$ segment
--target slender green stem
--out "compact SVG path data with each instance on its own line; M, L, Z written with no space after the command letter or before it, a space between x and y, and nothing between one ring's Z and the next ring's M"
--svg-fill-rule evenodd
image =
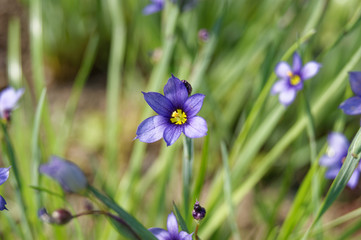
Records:
M21 86L22 75L21 64L21 55L20 50L21 52L20 39L21 39L20 34L20 22L18 18L15 18L10 21L9 25L8 38L8 48L7 52L8 60L8 74L10 85L14 86L16 88L20 88Z
M350 212L329 222L317 227L310 233L311 235L314 234L321 232L326 231L333 228L338 226L353 219L357 218L361 216L361 208L357 208L357 209Z
M96 35L91 36L84 55L83 59L82 64L76 77L71 91L71 94L67 103L63 120L62 121L62 134L59 135L57 139L56 149L55 153L59 155L63 155L66 147L66 142L72 129L72 125L80 97L85 84L92 69L94 63L98 45L99 41L99 37L100 36Z
M224 171L224 191L225 201L227 205L230 216L227 220L229 221L230 227L232 231L232 235L235 240L240 240L241 236L236 223L237 223L237 219L235 213L235 207L232 201L232 189L231 178L230 174L231 174L229 167L228 161L229 161L228 155L225 144L223 142L221 143L222 159Z
M106 110L106 147L105 151L109 166L114 166L118 151L118 141L117 141L119 130L119 123L118 119L120 95L121 91L121 83L122 79L121 74L122 66L124 59L126 36L126 28L124 22L124 16L122 6L123 2L115 0L108 0L108 4L112 27L112 35L110 51L106 96L106 101L107 105ZM108 169L114 169L113 167Z
M116 203L113 200L99 192L98 190L91 186L88 186L88 190L100 201L106 206L116 212L120 218L122 218L127 224L130 228L133 235L134 232L140 239L145 239L156 240L156 239L153 234L149 231L132 216L124 210Z
M39 186L39 173L38 169L40 164L41 158L41 154L39 148L39 133L41 118L42 111L44 106L45 97L46 93L46 89L43 89L39 101L36 111L35 116L33 129L32 136L32 148L31 146L32 154L32 184L35 186ZM35 195L36 195L36 208L40 210L41 204L41 199L39 195L39 194L38 190Z
M189 210L190 203L191 183L192 169L194 157L194 148L193 139L186 137L184 137L183 146L183 156L182 167L183 189L183 195L184 215L187 220L189 218L186 216L190 216L190 208Z
M312 114L310 105L309 100L306 89L304 89L303 94L304 96L305 110L308 122L307 123L307 130L309 141L311 166L317 161L316 156L317 158L317 148L315 136L315 126L314 119ZM312 205L313 211L316 216L317 212L317 211L320 205L320 186L318 178L318 172L316 171L312 178L312 183L311 187L312 195ZM322 235L317 235L318 239L322 238Z
M43 24L41 12L42 12L42 0L34 0L30 2L30 44L32 69L36 96L39 100L42 91L45 87L45 80L43 62ZM42 118L43 116L44 125L46 130L48 145L48 151L52 152L54 148L55 140L55 134L53 130L50 118L48 102L45 101L43 113Z
M22 212L21 217L21 222L23 226L24 231L24 235L29 239L33 239L33 237L30 226L30 223L28 222L26 206L23 194L23 188L20 174L15 154L15 152L8 133L6 124L2 122L1 125L3 131L5 143L5 150L12 168L12 172L14 173L15 179L15 192L16 196L19 206Z
M199 240L199 238L197 234L198 234L199 224L200 223L197 223L194 233L195 239L198 240Z

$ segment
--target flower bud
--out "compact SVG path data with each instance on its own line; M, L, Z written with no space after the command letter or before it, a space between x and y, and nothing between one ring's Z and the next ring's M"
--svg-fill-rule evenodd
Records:
M72 214L68 211L64 209L59 209L53 212L51 216L50 216L45 208L41 208L38 212L38 216L40 219L42 221L49 224L53 224L62 225L67 223L73 218Z
M55 211L52 214L53 223L57 224L58 225L63 225L67 223L73 218L72 214L68 211L64 209L59 209Z
M86 188L88 184L87 180L84 174L80 168L72 162L68 161L56 156L51 156L50 162L46 164L42 164L39 168L40 172L49 176L57 181L62 187L65 191L69 192L78 193L82 193Z
M206 212L205 208L201 207L198 201L196 201L195 205L194 203L194 208L192 212L192 215L194 219L198 221L203 219L205 217L206 213Z
M209 37L209 34L207 30L205 29L200 29L198 33L198 37L200 41L204 42L208 41Z

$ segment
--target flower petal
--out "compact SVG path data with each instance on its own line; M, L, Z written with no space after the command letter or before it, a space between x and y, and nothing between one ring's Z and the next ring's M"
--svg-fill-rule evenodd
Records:
M352 91L354 92L354 94L361 97L361 72L349 72L349 79Z
M180 136L182 132L183 128L183 126L179 125L171 124L166 128L165 128L164 132L163 137L168 146L172 145Z
M196 138L203 137L207 135L208 128L207 127L207 123L202 117L196 116L191 118L190 117L187 121L187 124L184 125L184 133L187 137L192 138Z
M192 234L194 233L190 234L186 233L188 232L183 231L182 230L179 234L180 239L183 240L192 240Z
M160 228L150 228L149 231L152 232L153 235L159 240L170 240L171 238L170 234L165 230Z
M339 108L343 110L344 113L348 115L354 115L361 114L361 97L360 97L354 96L356 97L352 97L346 100L340 104Z
M312 62L309 62L301 69L300 76L302 80L305 80L314 77L318 72L321 66L322 65L314 61L310 61Z
M163 137L163 134L165 129L168 125L169 123L168 119L161 116L154 116L144 120L138 127L138 128L136 132L136 139L139 139L141 142L150 143L157 141Z
M296 51L293 55L293 72L297 74L301 71L302 65L302 60L300 56Z
M339 172L341 167L338 167L329 169L328 170L325 175L326 178L329 179L334 179L337 175Z
M24 92L24 88L16 90L14 88L10 87L9 87L5 89L0 93L0 113L3 114L5 110L6 111L10 111L13 110L16 106L18 101L23 94Z
M45 174L54 179L61 185L64 190L68 192L81 193L86 189L88 183L86 178L84 174L80 168L73 163L67 160L61 158L57 156L51 156L50 161L46 164L42 164L39 168L39 172Z
M203 102L205 95L201 94L194 94L188 98L184 104L183 110L187 115L188 118L190 118L196 115L200 110L203 104Z
M295 89L291 88L290 88L285 91L282 91L279 96L279 102L285 106L286 106L290 105L295 99L297 91Z
M170 100L161 94L156 92L150 92L148 93L142 92L144 95L144 99L155 112L164 117L170 118L171 115L174 110L174 107L170 101Z
M177 220L173 212L172 212L168 215L167 222L167 229L170 234L170 235L172 238L172 239L178 236L178 225Z
M336 154L337 155L342 155L342 157L345 157L347 155L348 149L350 144L348 140L343 134L337 132L333 132L328 135L328 144Z
M287 79L289 76L289 72L293 72L292 71L288 63L283 61L277 64L275 68L275 72L278 77L282 79Z
M347 184L347 186L351 188L352 189L353 189L357 186L359 179L360 172L356 170L355 170L352 175Z
M162 3L154 3L149 5L148 5L143 9L142 13L145 15L149 15L157 12L162 10L164 6L164 4Z
M6 206L5 205L7 204L4 198L0 195L0 211L7 210Z
M289 87L288 80L287 80L282 79L278 81L274 83L274 84L271 90L271 94L274 95L283 91L287 90Z
M340 163L340 159L336 157L330 157L326 155L324 155L320 158L319 163L319 165L327 167L330 167L335 166L335 165Z
M9 175L9 171L10 167L6 168L0 168L0 185L1 185L8 179Z
M182 81L181 81L173 75L168 80L167 84L164 87L164 96L169 99L175 108L181 108L182 110L184 102L187 100L188 96L188 92L186 87Z

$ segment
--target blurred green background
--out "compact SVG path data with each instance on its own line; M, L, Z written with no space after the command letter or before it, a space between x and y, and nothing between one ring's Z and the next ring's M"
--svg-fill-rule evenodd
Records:
M195 92L207 95L200 115L207 120L209 129L208 138L195 140L194 180L200 184L193 189L192 201L196 198L205 205L208 214L200 228L201 239L236 239L239 234L245 239L274 239L282 225L298 189L310 166L303 95L299 93L294 103L286 109L278 103L278 96L269 96L269 88L275 80L274 67L281 59L290 62L293 51L298 51L305 62L315 60L324 65L316 77L306 82L305 95L309 97L315 120L318 156L324 153L327 134L334 130L343 131L350 140L359 127L359 117L344 116L337 106L350 95L347 72L361 69L359 51L361 40L361 3L357 0L322 0L318 1L292 0L244 0L212 1L200 0L194 8L180 13L175 5L168 1L163 11L148 16L142 15L142 9L149 4L148 0L133 1L59 0L38 0L20 1L0 0L0 85L24 86L28 92L14 114L11 132L25 185L33 185L34 176L30 170L37 161L44 162L52 154L62 156L75 162L85 171L89 181L115 199L117 203L135 216L147 227L164 226L173 201L181 206L181 144L166 148L163 140L149 145L133 140L137 127L142 120L154 114L147 106L140 91L161 91L171 74L191 82ZM83 217L79 222L61 227L44 225L36 218L37 207L33 199L34 189L28 188L24 194L27 198L28 215L34 225L33 239L115 239L119 237L103 217ZM10 211L0 216L2 222L0 228L3 239L12 239L20 213L11 197L12 185L1 186L8 196ZM326 215L325 219L333 219L358 207L361 194L359 185L355 191L346 189L339 200ZM223 190L222 142L229 153L229 160L232 195L240 194L233 202L234 216L221 207L227 200ZM52 209L66 206L79 213L87 205L82 198L73 195L61 198L41 192L43 204ZM34 117L41 91L45 86L47 90L38 140L34 140ZM313 210L305 207L294 233L302 230ZM61 188L47 178L41 178L41 185L61 193ZM325 233L325 239L333 239L334 234L346 233L345 226ZM205 42L198 38L199 29L208 29L210 38ZM318 176L323 190L330 184L323 179L321 167ZM357 228L349 234L357 239ZM273 149L281 149L276 154L268 155ZM290 134L290 141L280 141Z

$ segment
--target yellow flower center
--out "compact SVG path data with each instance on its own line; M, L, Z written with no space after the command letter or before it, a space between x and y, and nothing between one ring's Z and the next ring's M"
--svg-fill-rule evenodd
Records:
M184 124L187 120L187 115L180 109L178 109L172 113L170 120L172 123L180 125Z
M291 85L295 86L296 85L300 83L301 81L301 79L299 75L295 74L291 73L293 72L288 72L287 76L288 75L290 77L290 81Z

